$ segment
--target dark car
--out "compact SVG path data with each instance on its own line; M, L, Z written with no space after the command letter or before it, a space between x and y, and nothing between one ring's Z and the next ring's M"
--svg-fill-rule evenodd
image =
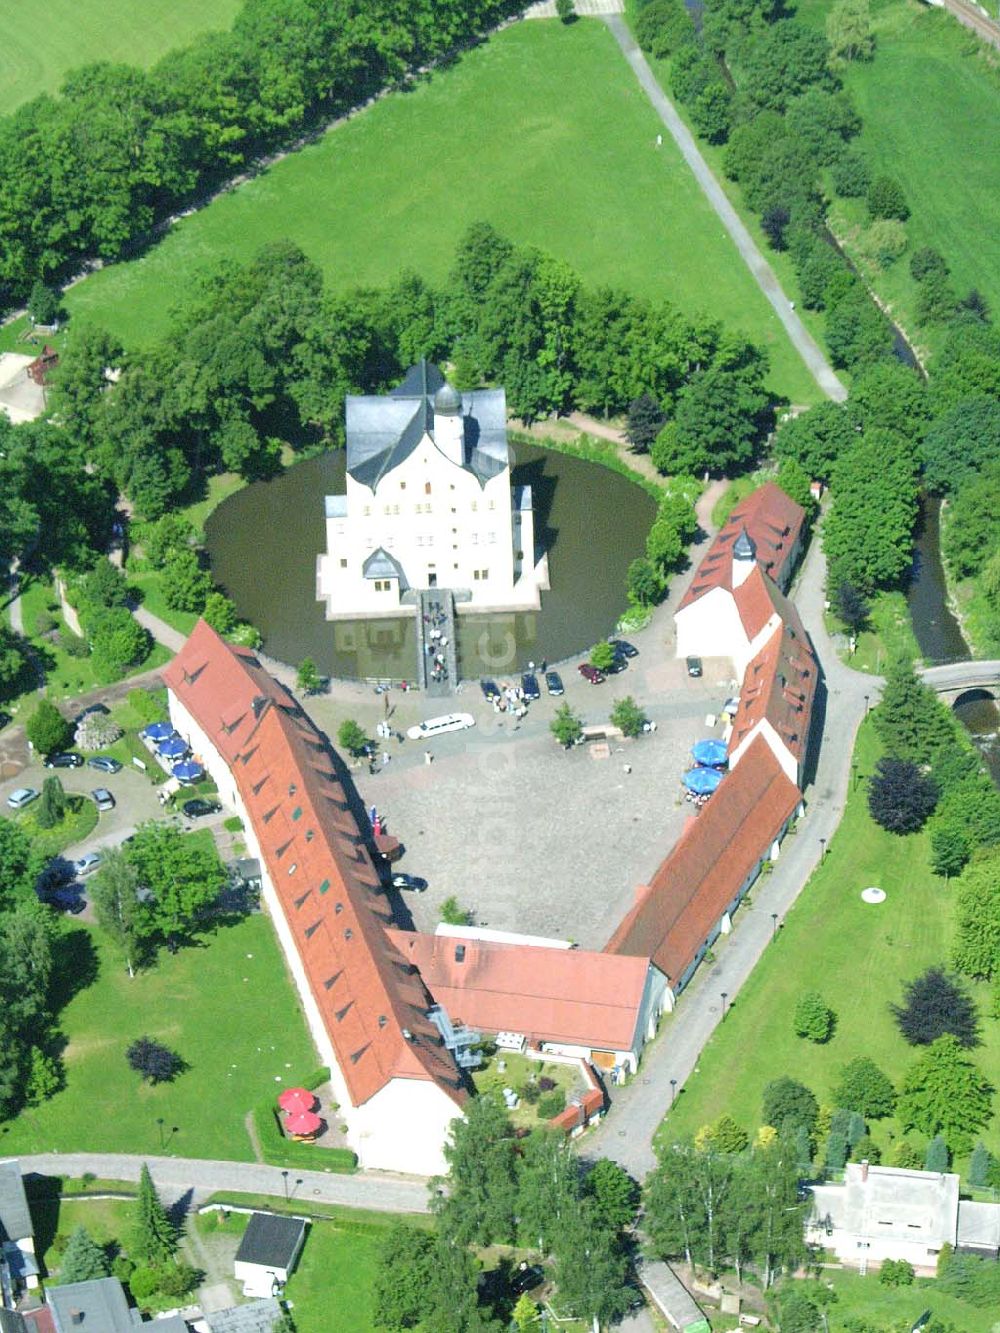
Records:
M484 697L488 701L499 700L501 697L501 693L495 681L489 678L484 678L480 680L480 687Z
M541 696L537 677L531 673L524 673L521 678L521 684L522 690L525 700L530 701L538 700Z
M686 659L687 674L693 678L700 678L703 674L703 665L701 659L695 656L688 656Z
M618 639L613 639L609 641L617 656L621 656L628 659L631 659L639 655L638 649L626 641Z
M587 663L581 663L578 668L581 675L590 683L595 685L604 682L606 678L604 673L595 667Z
M45 768L77 768L83 766L85 761L82 755L70 752L52 754L45 759Z
M88 766L98 771L108 774L116 774L122 769L123 765L119 760L109 756L92 756L86 760Z
M628 661L626 657L619 654L616 654L608 670L608 674L613 675L619 674L628 669Z
M564 694L564 687L562 679L558 672L554 671L549 671L545 673L545 682L548 693L553 696L560 696Z
M391 886L397 889L421 892L426 890L428 886L426 880L420 877L399 872L395 872L391 877Z
M182 807L184 815L191 819L196 819L209 816L220 812L222 808L220 803L201 798L194 798L184 803Z
M59 890L49 895L46 900L49 904L58 910L68 912L72 914L77 914L83 911L86 905L86 899L75 891L76 886L71 886L70 888Z
M533 1290L540 1286L546 1277L544 1271L540 1265L523 1265L511 1275L511 1290L514 1295L520 1295Z

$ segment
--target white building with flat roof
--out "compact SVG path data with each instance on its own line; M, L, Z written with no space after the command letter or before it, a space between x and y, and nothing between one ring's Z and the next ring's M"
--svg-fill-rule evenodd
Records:
M478 390L462 394L445 381L439 369L425 361L411 368L402 383L387 396L348 396L346 400L346 493L325 497L327 551L317 557L317 598L325 603L327 619L391 615L414 609L420 589L451 589L466 610L537 610L542 587L547 587L545 558L536 559L531 487L511 485L511 460L506 431L506 403L504 389Z

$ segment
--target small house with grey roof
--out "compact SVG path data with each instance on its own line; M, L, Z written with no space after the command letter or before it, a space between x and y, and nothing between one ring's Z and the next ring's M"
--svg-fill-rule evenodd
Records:
M325 603L328 620L415 612L421 589L450 589L464 610L537 610L541 588L547 587L545 555L536 553L531 486L511 486L511 452L507 442L505 393L502 388L459 393L434 365L423 361L409 370L402 383L385 396L348 396L346 400L346 491L325 500L327 548L317 559L317 597Z
M13 1306L13 1297L25 1288L32 1290L39 1286L39 1272L35 1254L33 1225L22 1177L20 1162L16 1159L0 1161L0 1278L1 1305Z

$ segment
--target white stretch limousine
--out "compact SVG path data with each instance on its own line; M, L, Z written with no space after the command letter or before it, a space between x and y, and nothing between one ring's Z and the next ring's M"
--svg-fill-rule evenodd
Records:
M426 740L447 732L461 730L473 727L476 720L468 713L454 713L429 719L408 729L407 735L412 740Z

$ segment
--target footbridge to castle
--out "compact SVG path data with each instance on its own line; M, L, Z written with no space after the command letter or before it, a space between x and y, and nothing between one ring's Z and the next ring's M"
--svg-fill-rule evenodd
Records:
M952 705L965 700L968 695L974 698L988 697L1000 701L1000 660L964 660L928 666L919 673L924 682L932 688L946 701Z

